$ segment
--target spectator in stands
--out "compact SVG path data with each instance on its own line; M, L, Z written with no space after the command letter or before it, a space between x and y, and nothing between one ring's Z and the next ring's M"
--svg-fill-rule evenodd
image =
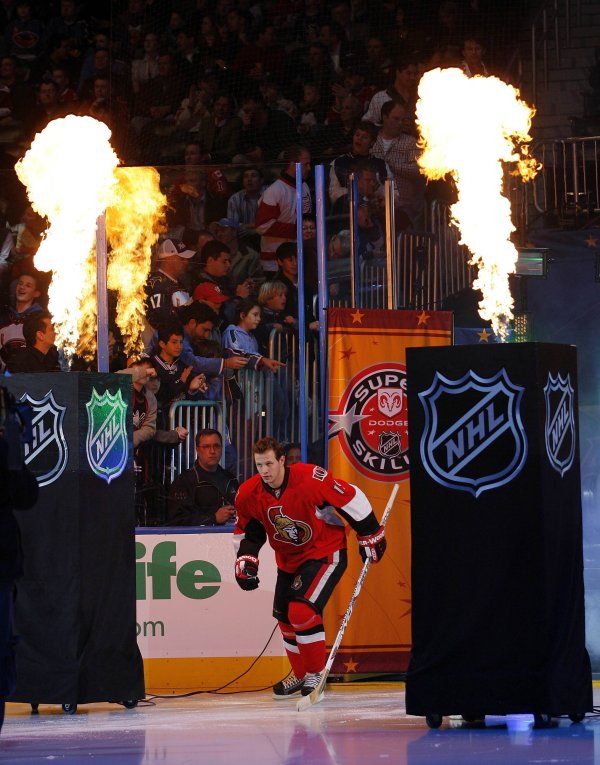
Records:
M43 311L42 306L37 302L41 295L40 284L41 275L33 273L23 273L18 279L16 284L14 305L5 307L0 313L0 367L9 363L13 355L19 350L25 347L26 343L23 332L23 324L28 317Z
M263 280L263 273L259 254L246 243L239 244L239 228L236 222L227 218L223 218L211 225L215 238L228 248L231 258L229 276L235 286L247 283L250 291L254 291L257 280Z
M191 127L189 133L194 136L200 145L202 162L228 162L239 152L242 124L240 119L237 115L233 115L232 102L231 96L226 93L221 93L215 99L213 106L212 113L200 119L197 125Z
M362 112L362 104L355 96L348 94L341 101L339 113L335 121L331 122L322 129L318 139L321 155L330 156L342 151L349 151L352 145L354 130Z
M261 236L261 258L263 271L277 271L275 253L279 245L288 241L296 241L296 218L295 169L296 163L300 163L302 168L302 211L304 215L311 213L311 195L306 181L309 177L311 168L311 159L309 151L301 146L295 145L287 149L285 155L286 167L279 178L266 189L259 201L256 219L256 230Z
M224 304L231 299L221 290L217 284L211 281L203 281L195 289L193 295L194 300L209 306L218 316L219 326L224 320L222 309ZM212 340L220 340L220 334L219 327L215 327L212 334Z
M388 170L385 161L374 157L370 159L370 153L378 133L377 128L371 123L362 121L355 127L352 137L352 150L334 159L331 165L329 180L329 197L332 204L343 198L346 207L346 199L348 195L348 176L356 170L357 163L369 160L376 175L379 184L383 184L388 175Z
M258 343L254 333L261 321L261 306L252 297L238 304L233 323L228 326L223 333L222 342L224 348L236 356L240 355L248 359L248 368L260 370L264 368L274 373L285 364L260 354Z
M31 69L44 50L44 23L33 14L32 2L28 0L17 0L15 7L16 15L8 24L4 32L3 50L9 55L13 56L29 69Z
M343 30L338 24L333 21L329 21L322 25L319 31L319 37L320 41L327 49L333 70L336 75L341 75L343 61L348 52L348 41Z
M131 82L133 93L138 94L143 86L158 75L158 35L152 31L148 31L144 37L142 57L133 60L131 66Z
M36 130L41 130L52 120L63 116L65 112L59 101L58 87L54 81L41 82L38 92L39 118L36 126Z
M407 116L406 108L395 101L389 100L382 105L381 112L383 124L372 150L372 155L385 161L390 168L395 180L397 199L396 225L401 230L415 224L422 214L425 186L424 180L420 173L417 161L418 150L415 136L406 132Z
M390 101L397 103L405 107L408 115L414 111L416 100L416 90L419 78L419 72L418 61L413 57L408 57L396 63L395 72L395 78L392 86L388 89L379 91L374 95L362 120L371 122L377 125L382 125L382 116L381 112L383 104Z
M238 224L241 237L245 231L253 234L259 200L265 189L263 174L259 168L249 166L242 171L242 189L231 196L228 201L227 210L227 218Z
M473 35L469 35L464 39L462 49L462 58L461 67L466 75L470 77L477 75L488 76L488 70L482 58L485 52L484 48L479 39Z
M286 285L278 281L268 281L261 285L258 296L258 302L261 308L261 322L255 331L261 353L268 356L268 345L270 333L273 329L282 330L286 329L291 330L295 328L297 319L286 310L287 290Z
M169 408L174 401L185 398L196 399L207 390L205 374L192 374L193 369L191 365L186 367L180 359L183 346L183 338L184 332L181 326L174 321L160 326L157 334L159 351L151 357L160 385L157 396L159 420L164 430L167 420Z
M181 76L186 87L189 88L192 82L199 65L200 55L196 43L194 32L190 29L184 27L179 30L176 36L176 52L175 64Z
M285 463L286 467L290 466L297 463L301 462L301 448L299 443L289 443L285 449Z
M278 270L274 276L274 281L283 284L286 288L286 297L285 308L287 314L295 319L298 319L298 269L297 250L296 243L288 242L280 245L277 250L276 255ZM312 314L312 310L311 306L312 300L311 289L305 288L305 318L308 323Z
M187 248L180 240L166 239L160 244L158 252L158 270L151 273L146 286L147 301L146 306L146 317L151 326L157 329L159 325L173 318L175 309L189 302L190 296L183 287L180 281L186 270L190 259L195 255L194 251Z
M164 134L170 134L175 129L174 120L176 112L185 91L181 80L178 76L174 66L173 54L166 52L159 54L158 63L158 75L151 80L141 84L139 95L135 107L135 115L131 123L132 127L140 137L140 160L144 161L146 157L153 159L157 158L159 139L163 139L160 143L164 144Z
M253 280L247 276L243 282L236 284L231 277L231 255L228 247L220 241L206 243L201 254L201 261L200 284L210 282L219 287L221 292L226 296L227 300L222 307L222 313L229 321L233 316L238 300L247 298L253 288ZM193 296L196 297L196 291Z
M239 357L224 359L204 356L199 349L205 341L212 339L214 330L219 324L218 314L206 303L195 300L190 304L178 310L178 317L184 329L183 344L180 359L186 367L192 366L192 374L205 374L207 379L216 377L228 370L236 370L246 366L247 361ZM207 282L205 285L214 286Z
M169 492L168 511L168 521L170 525L185 526L194 526L221 525L233 522L235 515L233 501L239 485L237 480L231 473L220 466L223 449L223 438L217 430L205 428L197 432L195 440L197 459L192 467L179 475L174 481Z
M9 359L7 367L11 374L22 372L47 372L60 371L58 360L58 351L55 345L56 335L50 314L44 311L38 311L27 317L23 324L23 335L27 346L16 351Z
M252 80L259 81L267 73L278 73L283 70L285 63L285 50L276 43L277 33L273 25L266 24L257 31L255 40L244 45L240 50L233 63L234 68Z
M156 431L157 400L148 383L157 378L156 372L150 358L144 357L132 362L126 369L119 370L118 374L127 374L132 377L133 399L132 407L133 415L133 433L134 463L136 460L136 453L141 444L154 438Z
M80 53L83 51L88 34L88 29L86 21L79 18L78 8L75 0L61 0L60 5L60 15L51 17L47 24L45 38L46 45L57 39L69 39L73 41L77 49Z
M368 81L378 87L378 90L385 90L386 83L389 82L392 64L388 54L389 47L386 45L381 37L377 35L370 35L366 42L366 55L367 77Z
M58 89L58 102L65 107L68 107L77 101L77 94L71 83L71 79L69 71L66 66L57 66L52 68L52 78Z

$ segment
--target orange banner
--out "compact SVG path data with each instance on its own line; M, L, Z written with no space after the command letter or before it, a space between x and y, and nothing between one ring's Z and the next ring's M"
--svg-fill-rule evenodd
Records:
M448 345L452 344L452 316L451 312L394 311L375 309L336 309L328 310L329 418L328 465L332 473L360 487L370 500L377 516L381 518L394 484L399 481L400 488L386 528L388 547L384 559L370 570L357 601L333 667L335 673L401 672L407 669L411 635L410 524L406 360L407 347ZM336 589L325 612L326 633L330 644L334 641L362 566L350 529L348 572Z

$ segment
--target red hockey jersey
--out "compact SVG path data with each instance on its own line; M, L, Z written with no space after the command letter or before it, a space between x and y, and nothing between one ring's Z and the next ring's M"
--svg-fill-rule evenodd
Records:
M242 483L235 500L238 521L234 530L234 543L236 551L244 538L253 543L257 551L267 538L275 552L277 565L281 570L292 573L307 560L323 558L346 546L345 528L340 518L331 511L331 507L337 508L353 527L373 515L372 508L365 494L357 487L343 480L335 478L323 468L312 464L297 463L287 468L283 485L277 490L272 489L263 482L258 474Z

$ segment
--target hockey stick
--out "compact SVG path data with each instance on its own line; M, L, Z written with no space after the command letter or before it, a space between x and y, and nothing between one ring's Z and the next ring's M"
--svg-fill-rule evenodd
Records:
M309 707L317 703L322 699L327 679L330 672L337 652L340 645L346 628L351 616L355 602L360 592L371 563L371 559L367 558L364 563L352 595L346 612L344 616L320 680L318 684L309 695L301 697L297 703L297 711L303 711ZM392 491L381 520L381 526L385 526L394 503L396 495L399 489L399 484L395 484Z

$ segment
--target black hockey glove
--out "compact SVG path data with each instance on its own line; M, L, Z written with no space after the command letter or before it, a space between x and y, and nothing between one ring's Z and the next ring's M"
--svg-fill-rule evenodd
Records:
M385 537L385 529L381 525L376 532L366 536L357 536L357 540L359 545L359 552L362 560L370 559L372 563L376 563L380 561L385 552L387 544Z
M235 566L235 577L238 584L244 591L250 591L258 588L259 584L258 574L259 558L249 555L241 555L236 559Z

